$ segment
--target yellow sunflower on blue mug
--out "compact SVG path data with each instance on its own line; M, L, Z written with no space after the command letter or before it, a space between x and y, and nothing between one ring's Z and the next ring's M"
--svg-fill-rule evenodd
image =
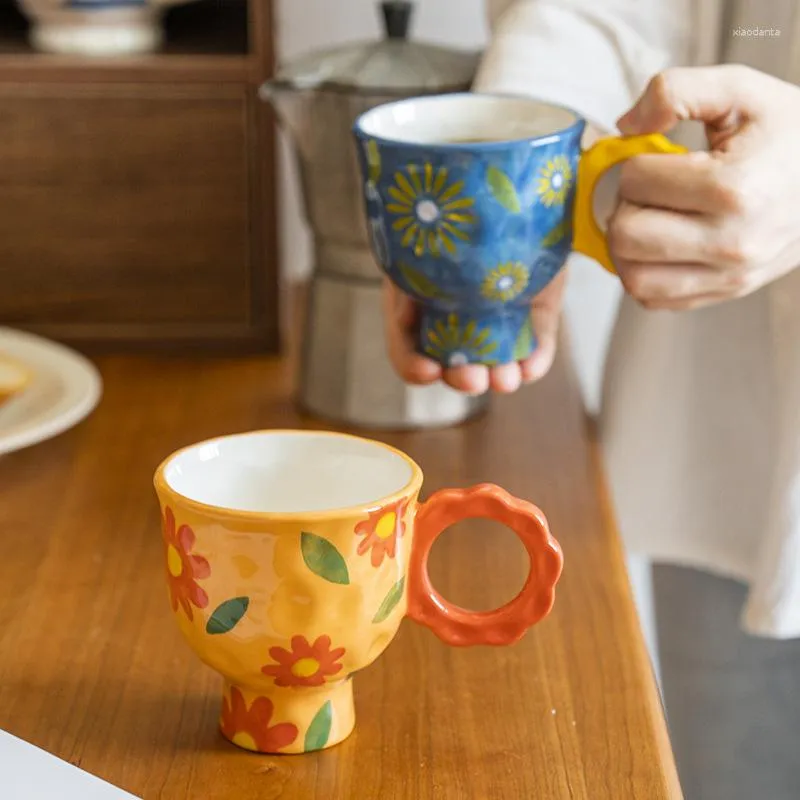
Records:
M500 264L491 270L482 281L481 288L481 295L488 300L505 303L513 300L523 293L527 287L530 279L529 269L522 262L508 262Z
M562 155L557 155L545 162L539 169L536 180L536 193L540 201L547 207L558 206L563 206L574 181L573 170L567 158Z
M388 191L392 200L385 209L396 218L393 223L393 229L401 233L401 245L410 248L418 258L429 252L434 256L440 256L443 250L452 255L456 253L456 241L466 242L470 240L469 230L477 222L473 210L475 199L464 195L465 184L463 180L451 181L446 166L435 169L432 164L426 162L422 168L412 164L395 173L394 182Z
M492 338L491 328L481 326L474 320L463 323L456 313L449 313L446 320L438 319L433 326L426 331L425 352L451 367L462 366L477 360L485 364L492 364L496 360L494 356L498 346Z

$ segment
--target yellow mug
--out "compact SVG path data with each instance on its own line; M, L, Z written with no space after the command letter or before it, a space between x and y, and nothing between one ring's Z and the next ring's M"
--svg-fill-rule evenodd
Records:
M512 644L550 611L562 566L562 553L540 509L488 483L465 490L443 490L421 505L422 470L405 454L382 443L342 434L299 431L263 431L223 437L186 447L165 459L153 479L161 507L164 554L171 606L182 634L196 654L225 679L220 727L224 736L246 750L270 753L297 753L323 749L344 740L355 726L351 675L374 661L387 648L405 615L427 626L449 645ZM430 585L426 557L441 531L461 519L478 516L495 519L516 531L530 558L530 574L518 597L498 610L476 613L451 605Z

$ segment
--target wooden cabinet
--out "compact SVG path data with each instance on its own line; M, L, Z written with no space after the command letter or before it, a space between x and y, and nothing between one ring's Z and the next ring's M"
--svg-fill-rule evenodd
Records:
M268 3L202 2L175 9L169 19L167 52L133 59L99 61L45 56L28 51L23 34L8 21L16 19L3 1L0 13L0 323L34 330L80 346L170 348L176 345L274 350L278 344L276 251L274 209L274 133L270 111L257 100L257 86L269 73L271 58Z

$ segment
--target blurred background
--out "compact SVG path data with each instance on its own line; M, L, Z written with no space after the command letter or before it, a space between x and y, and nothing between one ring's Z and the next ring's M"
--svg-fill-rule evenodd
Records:
M275 0L277 51L280 61L289 61L308 52L347 43L360 39L378 39L382 33L375 4L361 0L340 0L324 15L320 13L325 4L315 0ZM484 0L435 0L417 4L413 26L413 38L461 48L477 49L483 46L487 37L486 17ZM303 221L296 173L286 137L281 135L280 159L281 177L280 184L281 260L288 277L308 276L311 264L310 243L307 229Z

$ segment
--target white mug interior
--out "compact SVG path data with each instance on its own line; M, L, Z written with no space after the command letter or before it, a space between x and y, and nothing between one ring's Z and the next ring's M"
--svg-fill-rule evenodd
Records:
M471 93L463 93L413 98L384 104L368 111L358 119L357 128L362 134L370 137L408 144L456 144L474 141L489 142L526 140L544 138L559 134L582 120L577 114L565 108L529 98Z
M345 435L298 431L262 431L222 437L185 448L167 460L162 469L164 480L173 491L193 501L227 510L281 514L289 514L335 510L374 504L406 489L415 477L412 463L397 452L374 441Z

